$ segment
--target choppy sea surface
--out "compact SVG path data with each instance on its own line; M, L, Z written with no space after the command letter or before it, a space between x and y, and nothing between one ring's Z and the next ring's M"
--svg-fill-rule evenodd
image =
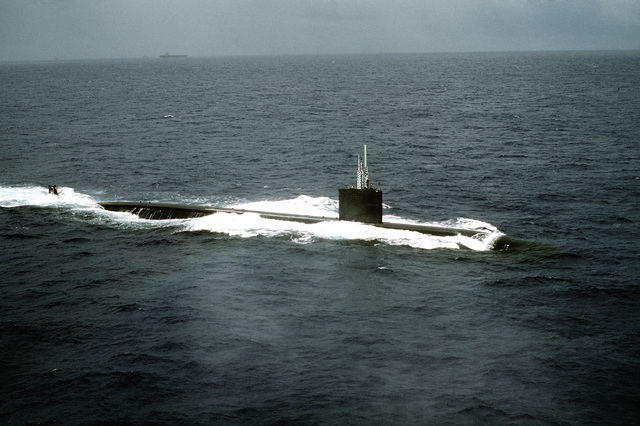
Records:
M640 52L538 52L528 53L203 58L24 63L0 63L0 398L0 423L317 424L626 424L638 422L640 394ZM384 191L384 220L481 228L531 242L522 248L498 251L455 237L437 237L352 223L297 224L229 213L188 220L150 221L101 209L102 201L155 201L337 216L337 188L355 184L357 157L366 143L371 180ZM47 185L58 185L59 197L48 193Z

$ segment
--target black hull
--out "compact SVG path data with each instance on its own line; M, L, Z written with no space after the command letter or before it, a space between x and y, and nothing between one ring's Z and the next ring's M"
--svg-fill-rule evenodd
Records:
M140 202L105 202L100 204L105 210L119 212L126 212L134 214L144 219L155 220L180 219L199 218L217 213L240 214L249 213L258 214L261 218L306 223L316 223L328 221L340 221L336 218L330 217L291 214L241 209L187 205L162 203ZM437 236L452 236L461 235L469 237L486 235L491 232L486 231L428 225L422 225L391 223L376 223L371 225L386 229L407 230ZM499 250L512 249L520 246L526 242L502 236L494 242L492 249Z

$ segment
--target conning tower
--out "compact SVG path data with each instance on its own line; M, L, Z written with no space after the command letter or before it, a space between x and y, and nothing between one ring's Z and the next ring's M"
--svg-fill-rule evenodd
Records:
M357 180L356 187L339 188L339 220L362 222L372 224L382 224L382 191L374 188L369 179L366 145L364 145L364 156L363 160L358 154L358 161Z

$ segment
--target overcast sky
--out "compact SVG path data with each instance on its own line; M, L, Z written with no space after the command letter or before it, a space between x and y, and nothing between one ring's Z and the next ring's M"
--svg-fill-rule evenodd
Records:
M0 0L0 61L61 59L154 57L166 52L196 56L348 53L499 51L526 50L640 49L640 0Z

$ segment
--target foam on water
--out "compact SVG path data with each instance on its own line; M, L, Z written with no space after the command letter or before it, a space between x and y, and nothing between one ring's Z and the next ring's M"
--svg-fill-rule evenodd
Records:
M389 222L444 226L489 231L482 239L459 235L447 237L428 235L413 231L386 229L362 223L338 221L331 221L309 224L261 218L258 214L245 213L241 215L229 214L217 214L188 221L185 226L188 230L195 231L207 230L213 232L221 232L231 235L246 238L261 236L275 237L291 235L292 240L297 243L306 244L321 239L335 240L374 241L389 245L406 246L422 249L433 249L442 248L453 249L466 248L477 251L489 251L496 239L503 235L491 224L472 219L462 218L444 223L424 223L391 216ZM229 206L233 208L338 218L338 202L327 197L311 197L302 195L294 199L277 201L264 201L247 203Z
M50 194L47 187L35 186L24 186L20 187L4 186L0 186L0 207L5 207L9 208L14 207L32 206L45 207L68 207L80 209L95 208L99 207L94 199L88 195L76 192L73 188L67 187L58 187L59 195Z
M89 195L77 192L72 187L58 187L58 195L50 194L47 187L37 186L0 186L0 208L34 207L65 209L72 212L80 212L89 213L97 223L104 223L120 225L129 225L149 227L156 227L167 226L167 224L142 219L134 214L105 211L95 198Z
M241 209L264 211L279 213L297 214L318 216L338 219L338 201L325 197L312 197L305 195L301 195L296 198L288 200L270 201L261 201L245 203L232 206L230 207Z
M0 206L12 208L27 206L67 208L71 210L95 213L97 221L130 226L157 227L177 226L182 231L208 231L243 238L250 238L258 236L271 237L289 237L297 244L308 244L318 240L355 241L366 241L397 246L405 246L428 250L441 248L452 249L466 248L477 251L489 251L494 241L502 235L493 225L472 219L460 218L442 223L424 223L393 216L385 217L385 221L399 223L430 225L489 231L478 238L459 235L453 236L436 236L405 230L386 229L362 223L338 221L327 221L313 224L267 219L255 213L232 214L220 213L195 219L186 219L150 221L129 213L105 211L92 196L80 193L69 187L59 188L59 197L49 193L47 188L38 186L10 187L1 186L0 191ZM276 201L261 201L236 204L228 207L251 210L316 216L338 219L338 201L325 197L313 197L301 195L296 198ZM181 200L185 203L193 203L189 200Z

